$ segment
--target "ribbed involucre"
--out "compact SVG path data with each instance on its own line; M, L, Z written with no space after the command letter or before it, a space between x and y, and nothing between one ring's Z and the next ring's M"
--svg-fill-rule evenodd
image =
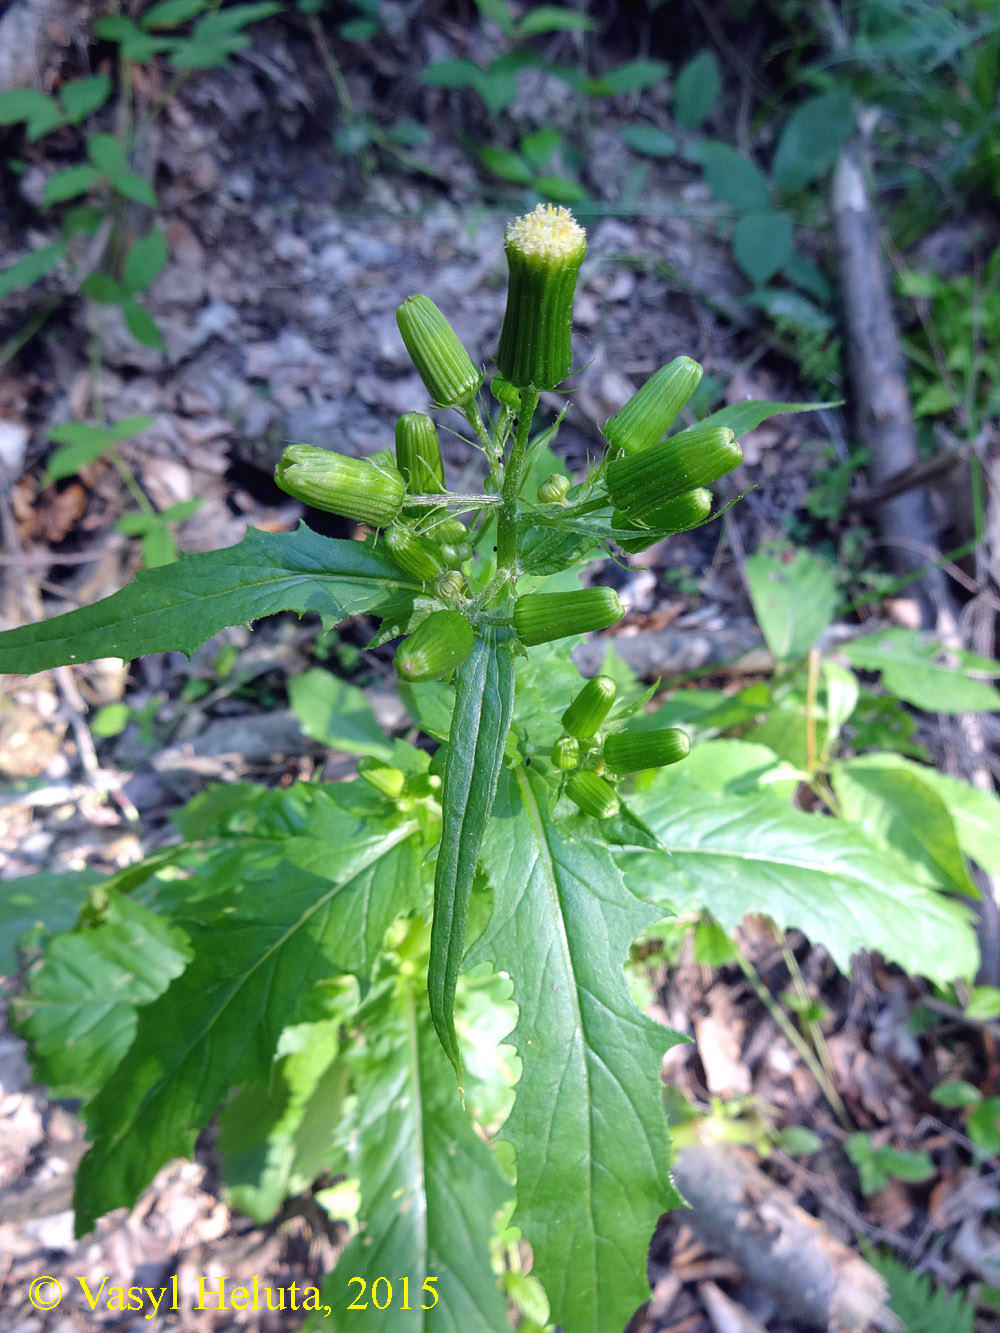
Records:
M607 489L613 504L643 522L648 522L648 516L684 493L706 486L739 465L742 460L742 451L732 431L725 427L696 427L655 444L638 454L625 456L610 463L607 472Z
M397 323L406 348L435 406L444 408L462 405L471 402L482 383L483 377L440 309L426 295L418 294L409 298L397 310Z
M357 459L309 445L292 445L285 449L275 471L275 483L285 492L315 508L377 527L388 525L400 511L405 489L402 475L384 460Z
M517 599L514 609L513 618L516 633L524 645L531 646L560 638L606 628L622 618L624 611L615 591L603 586L567 592L527 594Z
M604 424L603 435L613 450L631 454L641 452L661 439L696 390L703 374L702 366L690 358L682 356L656 371L621 409Z

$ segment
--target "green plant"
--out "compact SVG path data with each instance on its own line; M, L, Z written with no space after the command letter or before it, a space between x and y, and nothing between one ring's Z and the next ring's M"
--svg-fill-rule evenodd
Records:
M364 1312L365 1328L503 1328L509 1295L538 1322L550 1316L580 1333L620 1327L647 1294L643 1258L656 1217L675 1202L658 1069L674 1036L634 1008L622 968L632 941L664 914L707 911L728 932L753 910L822 941L841 968L864 946L943 983L974 974L977 948L966 910L950 898L967 844L961 796L907 798L906 770L889 766L884 785L921 827L934 800L956 820L921 843L863 808L848 820L791 808L800 780L825 793L859 768L831 753L860 696L852 671L830 660L800 683L791 665L764 701L683 698L648 714L649 695L610 653L603 685L582 687L564 635L611 623L620 610L610 589L579 587L581 570L606 542L669 535L646 522L684 484L708 484L738 461L731 434L790 404L741 403L651 446L664 474L634 491L636 453L609 451L577 484L553 487L552 428L532 436L541 388L559 384L570 369L569 318L585 235L565 210L540 209L506 231L511 280L490 411L481 404L482 373L426 296L400 306L400 329L435 406L458 408L485 460L483 489L459 494L443 488L436 429L408 418L395 457L387 449L359 469L331 454L324 481L313 452L297 445L278 470L285 489L388 526L400 525L444 566L423 576L397 564L380 535L357 541L251 531L237 547L141 572L132 584L99 604L0 635L0 671L34 671L99 656L193 649L223 627L279 611L316 612L327 629L348 616L379 616L373 646L404 637L402 699L428 747L383 735L361 691L317 669L290 686L308 733L360 757L351 782L212 786L174 816L181 840L110 876L70 875L3 885L4 943L31 946L17 1017L40 1081L82 1103L91 1145L77 1172L74 1205L81 1235L108 1209L132 1204L164 1161L191 1152L197 1133L219 1112L228 1188L251 1216L271 1217L285 1196L315 1186L320 1203L356 1214L357 1231L321 1290L310 1288L305 1313L352 1328L351 1299L395 1291L388 1313ZM997 693L917 647L873 635L850 646L855 658L910 686L947 669L963 709ZM810 648L831 610L818 573L797 561L791 631L773 604L760 617L783 662ZM616 769L683 758L679 720L710 737L723 714L752 721L764 708L804 731L802 762L785 758L783 739L707 740L681 762L618 779ZM717 470L707 475L689 448L692 433L713 449ZM532 1285L520 1282L519 1240L533 1247ZM340 1173L358 1185L326 1193Z
M886 1281L889 1288L889 1308L901 1319L906 1333L938 1333L938 1330L948 1329L950 1333L973 1333L975 1321L975 1305L960 1293L949 1294L944 1288L936 1286L929 1275L916 1273L906 1268L889 1252L876 1249L862 1240L862 1248L867 1260Z
M966 1119L966 1132L978 1151L985 1158L993 1158L1000 1150L1000 1096L985 1096L978 1088L964 1081L954 1081L938 1085L930 1095L942 1106L968 1109L969 1113Z
M77 291L100 304L118 305L134 338L156 349L164 346L161 332L140 299L168 262L165 235L155 227L123 244L123 205L129 200L155 210L159 203L151 182L131 166L133 109L121 121L128 127L119 137L95 128L82 129L85 160L55 170L46 182L42 203L45 210L71 203L60 221L61 239L31 252L0 272L0 299L30 286L66 264L65 292ZM161 57L176 72L175 87L189 72L224 64L230 55L250 45L244 28L281 8L274 0L264 0L223 9L211 0L158 0L135 21L119 13L98 19L96 35L118 45L123 69ZM28 144L65 127L81 127L104 108L113 91L110 77L104 73L65 82L56 98L33 88L0 92L0 126L22 124ZM104 223L110 222L110 233L99 247L107 266L85 269L93 243ZM123 86L131 87L131 77L123 77Z
M916 302L921 328L910 334L905 343L915 395L914 414L919 417L951 416L965 438L975 438L985 420L1000 416L1000 359L995 350L1000 342L1000 249L996 249L980 273L970 273L946 280L932 271L904 270L899 277L900 293Z
M892 1148L887 1145L876 1147L867 1133L856 1133L848 1138L844 1144L845 1152L858 1171L860 1185L863 1193L868 1196L883 1188L892 1178L914 1183L924 1182L934 1174L934 1167L929 1154L923 1151L911 1152Z

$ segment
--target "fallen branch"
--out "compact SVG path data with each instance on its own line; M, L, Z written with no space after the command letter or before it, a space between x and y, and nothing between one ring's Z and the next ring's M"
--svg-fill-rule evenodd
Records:
M886 1306L887 1286L879 1274L796 1203L790 1193L729 1148L718 1144L695 1145L682 1149L674 1166L675 1182L692 1209L679 1215L692 1229L736 1261L743 1270L771 1294L787 1316L804 1327L858 1333L870 1327L898 1331L902 1326Z

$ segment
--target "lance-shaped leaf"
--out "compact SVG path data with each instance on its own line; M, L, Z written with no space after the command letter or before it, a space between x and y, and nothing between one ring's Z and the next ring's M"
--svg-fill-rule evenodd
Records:
M520 1018L511 1038L523 1065L514 1108L501 1134L516 1148L518 1201L513 1220L534 1247L534 1271L549 1295L553 1319L576 1333L603 1333L622 1326L648 1294L644 1260L658 1214L680 1202L669 1176L669 1141L658 1076L664 1051L677 1037L639 1013L631 1000L622 968L631 943L657 914L628 890L607 848L595 839L596 822L579 817L564 824L550 816L548 785L522 771L501 785L483 851L483 862L494 890L493 920L469 958L487 958L512 977Z
M395 614L421 589L379 552L362 543L323 538L303 525L293 534L273 534L251 529L237 546L206 554L185 555L176 563L142 571L122 590L92 606L0 634L0 673L27 673L110 655L128 660L145 653L176 650L188 653L221 629L281 611L317 612L326 627L358 613Z
M135 1040L118 1068L85 1110L92 1145L77 1171L75 1201L78 1235L87 1232L100 1214L120 1205L130 1206L164 1161L190 1153L194 1140L233 1085L265 1079L282 1029L299 1019L314 983L335 972L370 973L384 932L397 914L417 907L423 890L413 824L378 827L328 807L323 811L325 838L293 837L283 844L284 859L269 855L267 847L247 837L247 856L222 892L192 901L187 915L181 908L174 918L188 936L194 960L161 997L140 1011Z
M631 885L648 900L677 910L704 907L728 930L734 929L748 913L764 913L786 928L797 928L828 949L841 971L849 972L852 955L861 948L874 949L911 972L943 983L975 974L979 955L967 908L920 882L906 858L873 842L861 829L831 818L782 807L770 795L746 796L702 793L687 798L669 769L649 789L633 797L633 807L658 835L669 854L617 854Z
M381 1333L495 1333L507 1327L506 1308L490 1263L489 1245L493 1219L511 1192L455 1094L454 1078L427 1012L422 990L412 975L398 974L374 990L361 1014L367 1044L356 1060L357 1123L350 1171L358 1177L362 1202L361 1228L324 1284L323 1297L332 1315L306 1325L335 1331L365 1328ZM391 1303L379 1312L371 1290L377 1278L389 1279L393 1293ZM363 1316L346 1310L353 1300L368 1300ZM374 1294L382 1302L388 1298L384 1280ZM363 1293L352 1281L356 1276L365 1280Z
M461 1080L461 1067L453 1015L456 986L464 952L469 900L485 831L492 807L512 714L514 694L514 670L508 636L489 628L476 641L471 654L456 672L456 699L445 766L442 796L442 835L436 866L428 983L431 1016L445 1050Z

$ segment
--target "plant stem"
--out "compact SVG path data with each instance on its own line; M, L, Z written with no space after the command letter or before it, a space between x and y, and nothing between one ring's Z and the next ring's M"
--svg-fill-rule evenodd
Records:
M516 436L505 469L501 493L501 504L497 519L497 571L511 583L516 576L516 530L517 504L521 483L521 473L529 439L533 418L538 405L539 391L525 389L522 393L521 407Z
M753 989L789 1042L799 1054L812 1074L842 1127L850 1133L854 1128L842 1100L822 1064L776 1000L775 1000L754 967L741 948L737 947L737 962Z

